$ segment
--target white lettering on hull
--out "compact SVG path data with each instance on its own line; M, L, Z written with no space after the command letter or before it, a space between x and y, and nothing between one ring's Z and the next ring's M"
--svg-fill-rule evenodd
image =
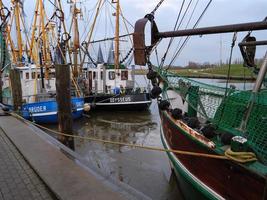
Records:
M121 97L117 98L110 98L110 103L116 103L127 102L131 102L132 101L131 97Z
M28 108L29 112L34 113L43 112L47 111L47 110L46 106L36 106L34 107L30 107Z

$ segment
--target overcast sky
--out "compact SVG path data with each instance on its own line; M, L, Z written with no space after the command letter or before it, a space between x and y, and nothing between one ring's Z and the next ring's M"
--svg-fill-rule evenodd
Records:
M267 15L267 0L213 0L209 8L205 14L198 27L202 27L246 22L259 21L263 20ZM225 61L229 56L232 34L221 34L223 35L202 36L204 37L195 36L190 39L187 45L176 61L175 65L186 65L189 61L218 63L221 57ZM183 0L165 0L156 13L155 18L160 31L172 31L177 16ZM120 0L124 15L133 25L137 19L141 18L146 14L152 11L153 9L160 0ZM25 0L24 6L28 21L30 22L33 14L35 1L31 0ZM197 8L193 17L192 22L195 22L209 0L199 0ZM257 37L257 40L267 39L264 35L267 36L267 31L254 32L253 35ZM83 7L85 5L89 11L95 4L96 0L83 0ZM159 54L162 55L164 51L168 40L163 40L159 50ZM257 50L257 57L262 57L265 52L263 46ZM234 58L240 58L241 56L238 47L235 47L234 52ZM43 0L46 4L48 12L53 8L47 0ZM61 0L65 4L64 9L65 7L66 17L69 10L67 3L66 5L67 0ZM246 33L240 33L238 36L238 42L240 42ZM192 0L192 8L196 4L198 0ZM6 0L2 0L8 7L10 1ZM174 46L178 44L179 39L175 39ZM172 51L167 59L169 59L173 55ZM186 0L185 6L191 0ZM183 29L186 23L184 23L182 27ZM188 27L192 27L192 23ZM88 24L83 25L88 27Z
M201 21L198 27L202 27L219 25L250 22L255 21L260 21L267 17L267 0L213 0L208 10ZM232 37L232 34L223 34L219 35L206 36L200 37L196 36L192 37L183 52L181 53L176 62L177 65L184 65L188 63L188 61L205 62L219 62L221 56L220 49L222 49L222 59L226 60L229 56ZM156 14L155 19L158 25L159 31L168 31L172 30L182 2L182 0L165 0L164 2ZM129 0L125 1L121 0L125 13L128 13L131 18L131 22L136 20L152 10L158 1L152 0ZM262 31L253 33L259 41L261 39L267 40L267 31ZM208 0L200 0L198 7L200 9L196 9L196 16L199 16L205 5L207 4ZM257 57L262 57L266 51L262 47L257 50ZM234 57L237 58L241 57L238 47L235 47L234 52ZM239 33L237 41L241 41L245 34ZM220 48L220 41L222 41L222 48Z

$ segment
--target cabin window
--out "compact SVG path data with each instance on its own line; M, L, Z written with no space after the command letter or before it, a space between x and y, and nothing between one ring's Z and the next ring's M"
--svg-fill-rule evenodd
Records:
M103 71L101 71L101 80L103 80Z
M32 79L35 79L36 77L36 72L32 72Z
M97 75L97 73L95 72L93 72L93 80L95 80Z
M55 78L55 72L50 72L49 74L49 78Z
M37 78L41 78L41 76L39 72L37 75Z
M111 71L110 73L109 71L109 80L114 80L115 78L115 72Z
M121 74L121 80L128 80L128 71L122 71Z
M26 72L26 79L29 79L29 74L30 73Z

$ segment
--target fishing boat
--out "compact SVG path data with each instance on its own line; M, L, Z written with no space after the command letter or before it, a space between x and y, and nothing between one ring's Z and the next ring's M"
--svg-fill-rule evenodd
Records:
M44 78L41 78L41 69L29 64L22 67L17 67L16 70L20 73L20 77L22 92L22 100L23 102L19 112L26 119L31 120L37 123L57 123L57 110L58 110L56 98L55 73L54 69L50 71L50 76L55 77L48 80L44 80ZM2 88L3 92L3 97L2 103L8 107L12 108L12 100L10 78L8 74L4 72L4 76L2 78L3 84ZM75 119L81 118L83 113L84 107L84 99L80 97L71 97L72 111L72 118ZM36 88L38 92L36 94Z
M154 17L154 12L137 21L135 25L134 44L135 64L148 64L149 68L148 76L155 82L150 94L157 99L161 121L161 137L163 145L167 152L172 168L176 175L185 199L233 199L237 200L246 199L267 199L267 150L266 146L267 134L267 90L263 83L266 79L267 65L267 51L260 68L254 62L256 45L266 45L267 41L256 41L255 37L251 36L251 31L267 29L267 22L265 21L211 27L197 28L164 32L159 32ZM249 67L258 72L256 82L253 89L246 91L227 86L221 87L210 85L180 76L165 69L153 66L147 56L159 41L164 38L232 32L239 32L248 31L248 35L239 44L244 60L244 66ZM145 46L145 26L150 22L152 26L151 36L152 40L151 46ZM236 39L236 33L234 33L232 44L233 49ZM179 150L186 153L171 152L172 150ZM231 61L228 66L231 67Z
M1 74L2 84L1 88L2 94L2 104L16 110L26 119L34 121L38 123L58 123L58 107L56 99L56 73L54 65L55 64L51 57L51 51L48 50L48 42L46 38L49 34L44 32L44 27L51 25L46 25L43 19L44 13L43 3L41 1L37 1L36 5L36 9L31 42L27 41L25 50L23 50L22 37L20 29L21 18L20 20L21 7L19 2L13 2L14 13L17 30L17 49L15 49L8 26L12 27L12 22L8 25L3 26L1 34L1 56L6 58L1 60ZM84 106L84 99L81 97L77 97L73 96L71 99L72 111L72 118L75 119L82 117ZM40 27L43 27L42 32L42 40L40 37L36 40L35 35L37 18L39 14L42 19L40 22ZM27 50L28 44L30 47L30 51ZM11 60L9 57L9 52L11 52ZM19 99L14 104L15 99ZM26 53L27 59L24 58ZM17 91L13 89L17 87ZM9 44L9 49L7 46Z
M96 68L90 68L85 72L87 79L89 83L90 91L89 95L85 97L85 102L90 103L93 109L115 110L144 110L148 109L152 101L149 93L148 89L142 88L134 88L134 75L130 75L135 72L127 68L122 64L119 69L115 69L114 65L98 64Z
M107 59L103 59L103 54L100 44L98 49L97 59L93 60L92 57L88 51L86 51L90 61L88 64L83 66L83 77L85 78L86 92L85 102L91 103L92 109L100 109L117 111L120 110L143 110L148 109L152 101L149 92L149 87L136 87L136 83L134 71L136 66L130 64L132 60L132 48L127 52L125 57L121 59L122 53L120 49L120 40L123 38L119 35L120 31L119 27L120 16L123 16L121 12L120 1L114 2L116 9L114 16L116 16L116 24L115 37L98 41L101 41L107 41L112 40L109 50ZM86 44L85 46L87 50L93 43L97 43L97 41L92 41ZM115 49L113 49L113 39L115 44ZM129 37L130 34L125 34Z

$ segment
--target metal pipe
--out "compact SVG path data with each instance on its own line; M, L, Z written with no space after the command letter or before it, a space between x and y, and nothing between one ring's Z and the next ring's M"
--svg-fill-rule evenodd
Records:
M240 125L240 130L245 131L247 128L247 124L251 113L255 102L255 98L256 94L261 88L263 82L267 71L267 50L263 61L263 62L260 69L258 76L253 89L251 99L248 106L244 117Z
M258 92L260 89L265 78L265 77L267 70L267 52L266 50L266 54L265 54L263 62L260 68L260 70L258 74L258 76L253 89L253 92Z
M237 45L242 46L256 46L267 45L267 40L263 41L257 41L253 42L255 41L251 42L242 42Z
M249 31L258 30L262 30L267 29L267 21L263 21L261 22L256 22L237 24L226 25L220 26L208 27L192 29L183 30L164 32L159 32L157 35L158 38L180 37L183 36L201 35L214 34L222 33L235 32Z

